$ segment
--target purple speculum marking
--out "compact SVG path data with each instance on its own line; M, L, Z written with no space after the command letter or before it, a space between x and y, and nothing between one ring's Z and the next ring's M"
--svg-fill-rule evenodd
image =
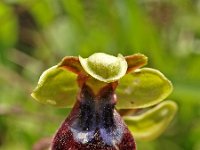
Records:
M118 113L115 109L115 105L117 100L116 98L115 89L118 83L109 83L100 89L98 93L94 94L92 89L83 81L80 87L80 91L77 97L77 100L71 112L59 129L56 134L53 140L51 147L52 150L136 150L135 142L130 132Z

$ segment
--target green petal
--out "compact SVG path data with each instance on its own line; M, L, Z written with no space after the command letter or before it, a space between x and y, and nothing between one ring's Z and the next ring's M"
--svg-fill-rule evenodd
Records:
M129 129L132 133L135 138L139 140L152 140L156 138L163 133L168 126L170 122L171 122L175 115L177 110L177 106L175 102L171 101L165 101L153 108L142 114L138 116L127 116L123 117L123 118Z
M143 66L147 64L147 61L148 59L145 55L141 54L137 53L139 54L136 54L128 56L125 57L126 60L128 65L127 73L128 73Z
M31 95L33 98L40 102L44 104L49 104L58 107L72 107L75 101L76 96L78 89L76 82L76 79L77 75L67 70L57 66L54 66L44 72L43 73L39 79L37 87L36 87Z
M166 98L171 92L173 88L171 82L159 71L154 69L148 68L144 68L142 69L138 69L131 73L126 75L121 79L118 87L117 88L116 93L118 97L119 102L118 100L117 107L120 109L124 109L143 108L148 107L156 104L160 102Z
M112 82L118 80L126 74L127 68L127 63L125 59L122 55L119 54L118 57L117 57L103 53L96 53L87 58L83 58L79 56L79 59L82 66L86 72L94 78L100 81L107 82L107 83Z

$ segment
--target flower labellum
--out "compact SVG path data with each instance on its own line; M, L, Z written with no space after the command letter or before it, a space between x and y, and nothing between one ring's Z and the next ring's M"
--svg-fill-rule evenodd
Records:
M152 111L137 117L132 113L126 113L130 116L120 116L121 109L135 110L156 105L166 98L172 92L172 83L161 73L154 69L146 68L139 70L137 69L147 64L147 57L141 54L137 54L124 57L120 54L117 57L103 53L96 53L87 58L68 56L64 58L58 65L54 66L43 73L40 78L37 86L31 96L43 104L47 104L59 107L65 107L72 108L71 112L59 128L52 141L51 148L53 150L136 150L135 140L133 137L136 131L138 139L143 138L144 132L148 132L148 136L145 136L145 140L154 139L150 137L158 137L164 130L172 119L173 118L177 108L175 104L169 101L165 104L153 107ZM144 130L135 126L141 123L147 122L151 122L151 119L155 120L159 117L158 123L162 129L153 131L155 124L152 123ZM117 97L119 97L119 101L118 103ZM129 125L128 127L125 122Z

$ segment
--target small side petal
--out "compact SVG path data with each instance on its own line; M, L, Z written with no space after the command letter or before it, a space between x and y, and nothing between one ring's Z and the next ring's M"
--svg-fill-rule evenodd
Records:
M173 88L171 82L159 71L154 69L148 68L144 68L142 69L138 69L131 73L124 76L120 81L117 89L116 92L118 99L117 108L122 109L145 108L154 105L160 102L166 98L172 91Z
M52 105L58 107L67 107L71 108L73 106L76 96L78 89L76 82L76 74L57 66L54 66L44 72L43 73L39 79L37 87L36 87L31 95L34 99L44 104L47 104Z
M145 55L141 54L137 53L139 54L136 54L128 56L125 57L126 60L128 65L127 73L128 73L143 66L147 64L148 59Z
M152 140L156 138L162 134L168 126L170 122L171 122L175 115L177 110L177 106L175 102L171 101L165 101L153 108L142 114L138 116L124 116L123 118L129 129L132 133L135 138L139 140Z
M65 57L64 57L60 63L57 65L60 67L62 67L71 71L77 74L79 74L82 70L83 72L83 69L81 65L78 57L72 56L67 56Z

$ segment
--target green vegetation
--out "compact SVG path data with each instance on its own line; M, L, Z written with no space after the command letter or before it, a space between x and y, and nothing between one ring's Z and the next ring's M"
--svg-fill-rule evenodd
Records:
M200 1L179 0L175 1L145 0L140 1L128 0L125 1L115 0L108 1L104 0L85 1L75 0L62 0L58 1L48 0L1 0L0 5L0 97L0 150L24 150L31 149L36 142L52 136L68 112L68 109L57 109L50 106L40 104L32 100L30 93L36 85L39 77L43 71L58 63L64 56L69 55L77 56L80 55L85 58L96 52L103 52L117 56L118 52L125 56L137 53L144 53L149 59L147 67L156 68L166 75L165 76L171 80L174 86L173 92L169 98L177 102L179 109L177 115L164 134L155 140L147 142L137 141L139 150L169 150L200 150L200 97L199 93L200 89L200 72L199 68L200 64Z

